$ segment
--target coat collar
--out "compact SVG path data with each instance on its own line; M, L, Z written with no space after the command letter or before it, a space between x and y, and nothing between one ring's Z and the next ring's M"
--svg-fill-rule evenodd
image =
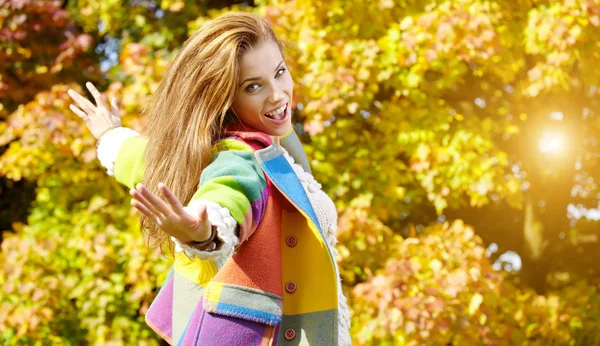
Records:
M240 122L236 122L227 126L223 134L227 137L236 137L250 144L255 149L255 156L267 176L280 192L309 220L317 227L324 238L324 235L310 201L293 169L278 146L274 142L270 136L246 125ZM288 138L280 143L286 146L286 150L294 157L295 161L300 163L307 172L311 172L308 166L308 161L298 138L295 134L292 126L289 133L281 137ZM290 136L292 132L294 136Z
M269 147L273 143L273 139L267 134L263 132L259 131L240 122L236 122L229 125L224 129L223 133L224 137L237 137L247 142L253 142L259 145L260 149L261 148Z
M270 147L274 144L272 137L263 132L259 131L240 122L236 122L229 125L224 129L223 134L226 137L237 137L247 142L252 142L254 149L262 149ZM280 145L287 150L287 151L297 164L298 164L303 168L305 172L312 173L309 163L300 140L294 130L292 125L288 133L280 137Z

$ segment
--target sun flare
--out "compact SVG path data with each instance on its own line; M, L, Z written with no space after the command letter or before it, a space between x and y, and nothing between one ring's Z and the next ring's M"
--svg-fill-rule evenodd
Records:
M554 153L558 153L563 151L565 146L565 141L564 134L557 132L546 131L542 135L539 142L539 148L542 153L549 154Z

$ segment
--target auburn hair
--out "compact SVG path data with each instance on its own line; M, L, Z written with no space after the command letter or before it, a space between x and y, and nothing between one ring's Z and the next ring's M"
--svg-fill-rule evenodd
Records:
M162 182L171 189L183 204L187 205L198 187L202 170L212 161L213 147L217 142L224 126L234 119L229 111L235 97L240 75L240 62L243 55L248 51L266 42L274 42L282 51L282 45L265 20L254 14L243 12L230 12L222 15L206 23L186 41L174 59L144 112L147 117L145 134L148 138L148 143L145 153L145 169L143 181L148 189L158 195L158 183ZM151 247L165 245L168 241L167 234L160 230L155 222L142 215L142 228L147 232L148 242Z

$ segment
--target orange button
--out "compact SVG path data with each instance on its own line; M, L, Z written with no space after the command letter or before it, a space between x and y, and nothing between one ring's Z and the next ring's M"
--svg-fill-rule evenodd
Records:
M284 332L284 336L286 340L290 341L294 339L296 335L296 333L292 328L288 329Z
M289 293L294 293L296 291L297 287L297 285L293 282L288 282L285 286L286 291Z
M286 244L290 247L295 247L297 245L298 241L296 237L294 236L288 236L286 239Z

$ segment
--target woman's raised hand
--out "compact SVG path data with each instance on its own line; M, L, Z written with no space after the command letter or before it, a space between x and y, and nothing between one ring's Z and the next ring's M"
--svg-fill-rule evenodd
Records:
M97 139L108 130L112 128L122 126L116 99L113 98L110 109L107 103L106 97L98 91L92 83L88 82L87 81L86 86L92 95L96 103L96 105L75 91L71 89L68 90L68 94L77 105L70 104L70 109L82 119L95 138Z
M167 202L155 195L142 184L137 184L135 189L131 189L130 193L133 198L130 203L137 209L156 223L166 233L176 238L183 243L193 242L203 242L211 237L212 227L208 219L207 211L205 206L201 206L196 217L187 213L178 198L164 184L159 183L158 187L161 194L163 195Z

